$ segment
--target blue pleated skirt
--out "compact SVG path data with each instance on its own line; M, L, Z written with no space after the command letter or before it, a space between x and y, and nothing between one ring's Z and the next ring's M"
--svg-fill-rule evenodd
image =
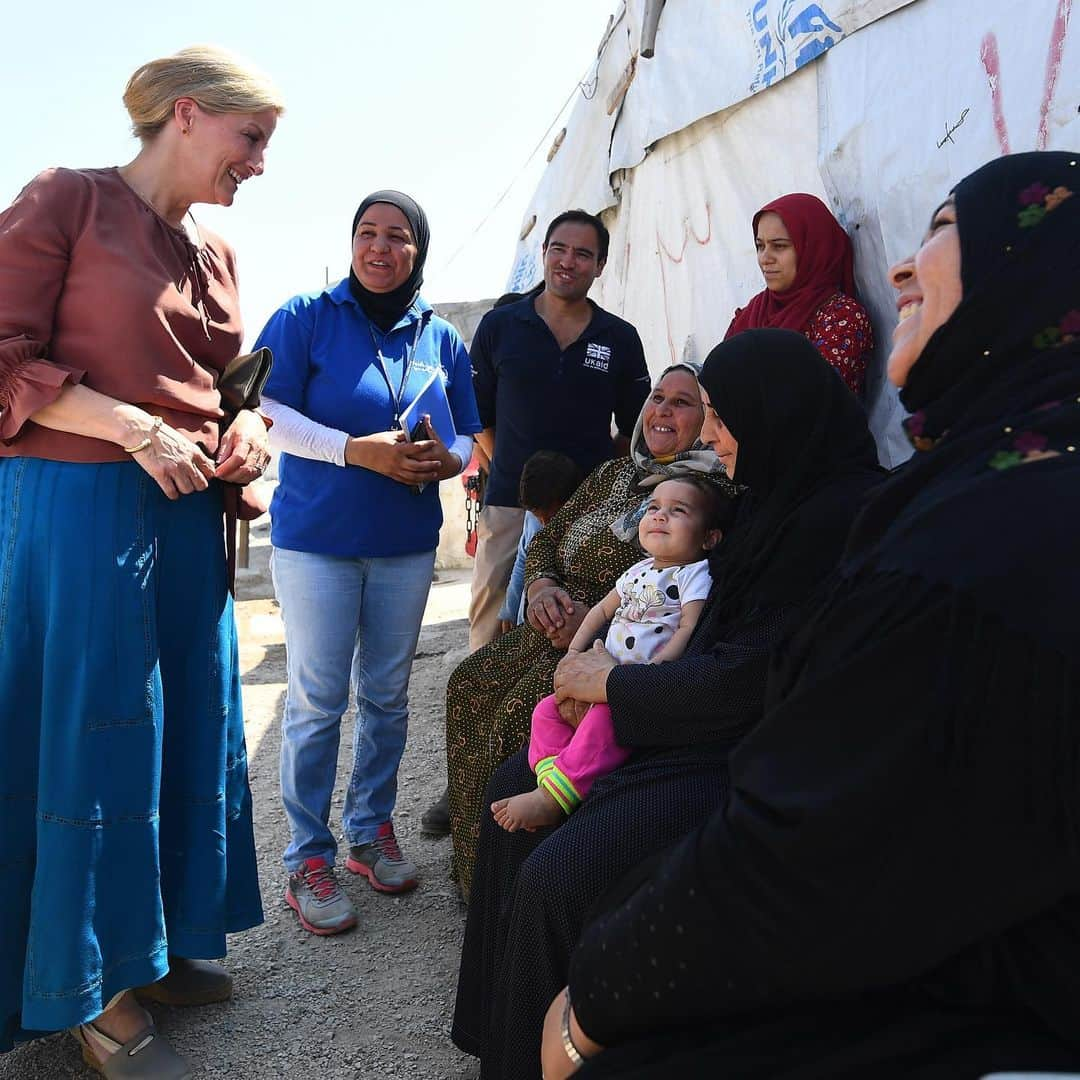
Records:
M261 922L233 608L227 585L219 487L170 502L136 463L83 464L0 458L0 1050L40 1032L64 1029L97 1016L114 993L157 980L167 969L167 953L196 959L225 955L225 935Z

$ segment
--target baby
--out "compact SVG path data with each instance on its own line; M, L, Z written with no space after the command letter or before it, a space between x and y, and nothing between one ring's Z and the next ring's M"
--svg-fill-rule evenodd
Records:
M668 479L655 486L638 529L640 545L651 556L635 564L619 578L614 589L588 612L568 648L572 651L586 651L609 623L604 646L619 663L658 663L681 658L705 604L712 584L706 554L721 538L720 524L731 508L727 496L707 479ZM490 807L498 824L509 831L557 824L585 798L595 780L620 766L630 753L617 745L607 704L592 704L576 728L561 718L554 694L541 700L533 714L528 760L538 779L536 790L497 801Z

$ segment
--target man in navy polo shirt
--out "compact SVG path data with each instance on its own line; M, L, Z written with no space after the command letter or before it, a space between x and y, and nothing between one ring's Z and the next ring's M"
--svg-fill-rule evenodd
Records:
M524 512L518 506L518 484L524 462L537 450L560 451L573 459L585 475L614 452L627 453L629 438L650 386L641 340L633 325L601 309L586 294L603 269L608 254L609 234L599 218L579 209L559 214L548 227L543 246L544 290L489 312L480 323L471 346L474 388L484 430L475 438L493 461L480 520L470 608L470 646L474 651L498 636L498 617L521 532ZM613 447L611 435L612 415L621 437Z

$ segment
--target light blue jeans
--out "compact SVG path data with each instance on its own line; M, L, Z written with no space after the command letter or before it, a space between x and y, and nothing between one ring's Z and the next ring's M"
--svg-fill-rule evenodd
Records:
M283 860L291 873L307 858L321 857L333 866L337 844L328 824L338 756L341 717L347 709L351 682L357 706L352 770L343 811L344 834L350 846L373 841L380 825L392 819L397 789L397 772L406 741L408 714L407 686L434 568L434 551L392 557L353 559L275 548L272 554L272 575L285 626L288 683L283 718L280 767L282 796L292 835Z

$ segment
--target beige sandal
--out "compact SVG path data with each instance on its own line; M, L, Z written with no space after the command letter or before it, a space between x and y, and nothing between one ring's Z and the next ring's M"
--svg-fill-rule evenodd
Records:
M84 1063L109 1080L192 1080L193 1075L187 1063L157 1030L155 1025L150 1024L126 1043L120 1044L102 1032L91 1023L85 1023L71 1031L80 1044ZM103 1051L108 1055L103 1062L99 1059L96 1049Z

